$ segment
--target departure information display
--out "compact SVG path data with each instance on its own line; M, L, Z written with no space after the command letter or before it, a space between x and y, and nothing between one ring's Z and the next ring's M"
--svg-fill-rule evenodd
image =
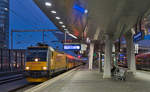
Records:
M63 48L66 50L80 50L81 49L81 45L79 44L64 44Z

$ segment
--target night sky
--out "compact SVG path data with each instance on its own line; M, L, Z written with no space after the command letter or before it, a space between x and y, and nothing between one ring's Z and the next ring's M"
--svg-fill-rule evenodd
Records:
M32 0L10 0L10 30L31 30L48 29L57 29L55 25L50 21ZM16 49L21 48L19 49L23 49L30 45L34 45L37 42L42 42L42 32L16 32L18 33L13 33L13 37L14 43L13 47ZM47 39L46 42L50 42L48 43L52 45L54 44L50 43L52 40L57 40L55 36L50 32L46 33L45 34L45 39ZM52 38L54 39L51 39Z
M44 14L32 0L10 0L10 31L13 30L33 30L50 29L57 29L57 28ZM26 49L27 47L32 45L32 46L36 45L37 42L42 42L42 32L17 32L13 33L13 48L16 49ZM45 40L44 42L48 44L54 48L59 47L58 49L61 51L64 51L63 48L63 44L59 42L57 38L56 38L52 32L45 32ZM75 54L71 51L65 51L66 52L75 56ZM11 43L11 40L10 41Z

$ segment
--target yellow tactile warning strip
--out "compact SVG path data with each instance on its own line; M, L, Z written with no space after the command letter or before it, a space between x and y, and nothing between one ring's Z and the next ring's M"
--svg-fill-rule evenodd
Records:
M23 92L35 92L40 91L40 90L45 88L52 84L53 83L65 77L66 76L70 75L78 69L79 68L74 68L76 69L71 70L56 77L47 81L36 86L32 88L25 91Z

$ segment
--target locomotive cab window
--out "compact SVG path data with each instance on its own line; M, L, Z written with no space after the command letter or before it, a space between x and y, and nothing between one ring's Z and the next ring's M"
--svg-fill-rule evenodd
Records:
M30 62L32 61L39 62L37 61L42 62L46 62L47 60L47 49L29 49L27 53L27 62Z

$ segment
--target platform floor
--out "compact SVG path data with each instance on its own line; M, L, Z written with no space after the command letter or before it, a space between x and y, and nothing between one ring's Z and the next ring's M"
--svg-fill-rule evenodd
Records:
M150 92L150 74L148 74L146 72L142 72L138 71L137 76L137 77L131 80L124 81L108 80L102 78L102 73L99 73L96 69L91 71L85 68L86 67L81 67L81 68L68 74L62 78L58 80L57 81L50 84L46 84L49 86L45 87L41 88L42 89L35 91L31 91L34 92ZM143 78L142 75L143 75L145 76ZM143 74L147 74L146 75L145 75Z

